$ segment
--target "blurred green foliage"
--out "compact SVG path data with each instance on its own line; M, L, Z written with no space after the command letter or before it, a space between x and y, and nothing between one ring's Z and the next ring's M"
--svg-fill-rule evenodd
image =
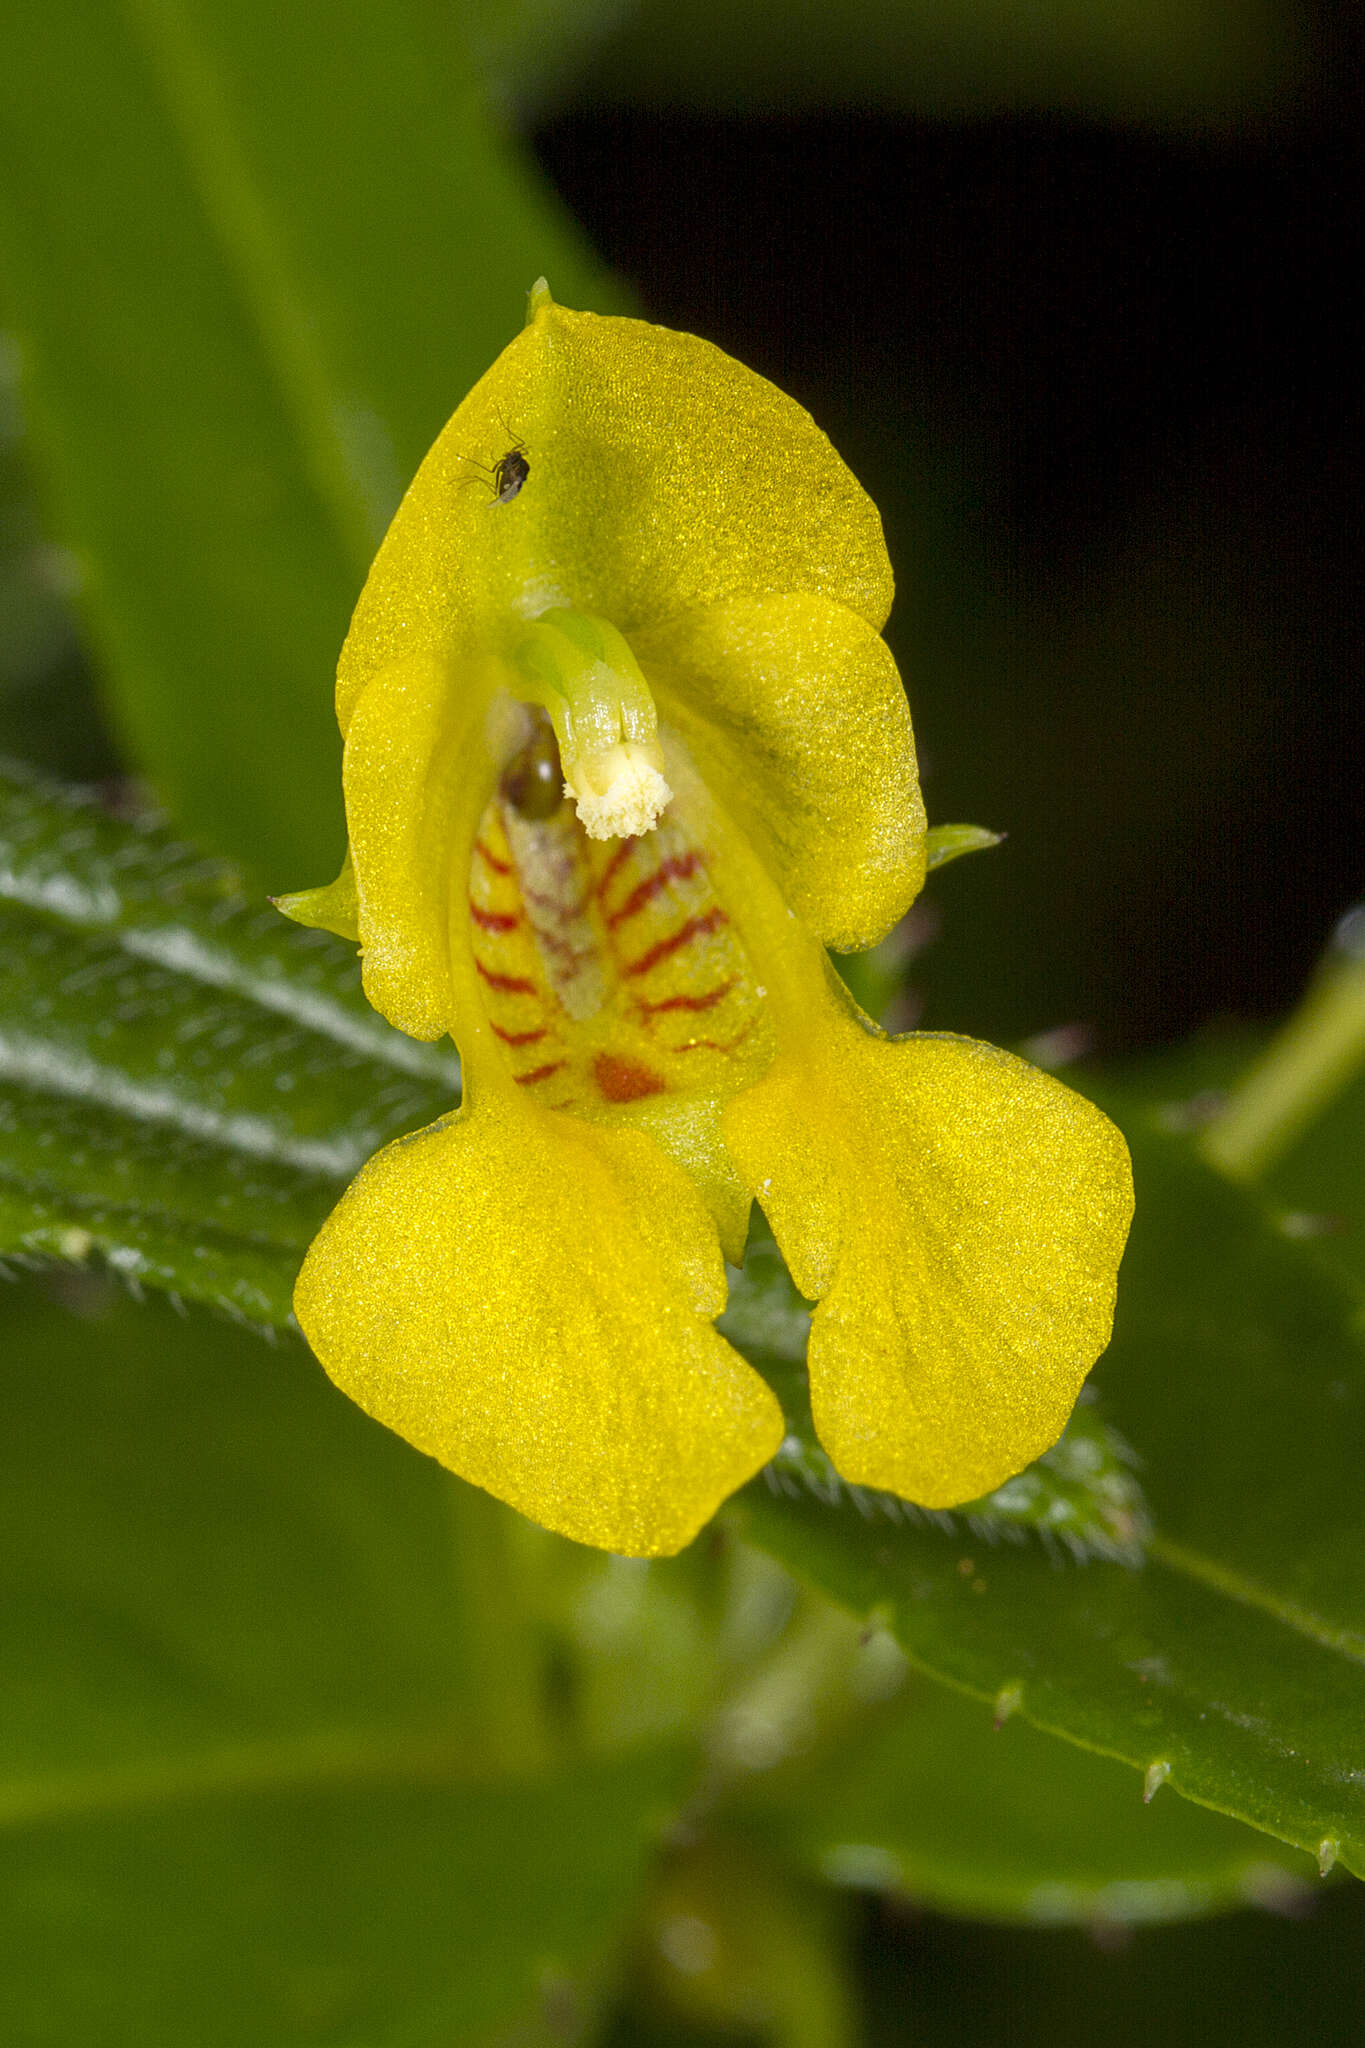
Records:
M645 0L631 10L603 56L596 82L608 97L725 110L836 107L958 116L1038 104L1140 123L1208 126L1268 110L1297 79L1304 58L1299 24L1289 9L1264 0L1046 0L1022 9L1006 0L885 0L875 8L841 0L740 0L719 10L704 0Z
M1200 2042L1356 2039L1365 2020L1359 1888L1319 1885L1312 1858L1365 1868L1358 1760L1365 1725L1360 1211L1365 1089L1357 1078L1248 1192L1225 1185L1196 1158L1199 1130L1254 1048L1233 1033L1098 1082L1135 1144L1140 1217L1099 1399L1032 1473L960 1517L919 1517L840 1485L821 1463L803 1409L804 1308L760 1237L731 1303L731 1333L780 1388L793 1430L780 1460L682 1560L633 1566L544 1538L372 1426L335 1394L284 1327L297 1253L355 1162L454 1099L454 1058L396 1037L365 1009L345 947L280 925L259 892L314 880L341 849L330 670L373 543L434 431L519 323L523 292L544 271L567 304L629 305L506 122L555 107L983 113L1032 106L1199 134L1285 117L1312 66L1302 19L1254 0L1185 7L747 4L404 0L274 9L218 0L15 0L0 83L0 737L7 750L106 791L95 806L7 777L0 847L0 1251L33 1273L3 1293L6 1703L0 1720L1 2006L24 2048L333 2042L346 2048L555 2041L975 2042L1008 2033ZM1092 756L1092 842L1136 882L1163 861L1176 809L1211 835L1294 715L1267 678L1200 693L1206 673L1241 674L1198 630L1209 555L1189 552L1160 478L1021 605L972 547L986 479L944 460L952 438L913 403L914 370L871 333L827 424L886 479L888 523L904 544L897 621L948 812L1014 826L1014 755L1043 717L1059 781ZM1038 1018L1054 970L1029 891L1084 925L1100 898L1066 893L1078 848L1058 836L991 881L988 854L930 888L963 954L934 999ZM926 922L860 972L866 1000L904 1005ZM232 871L146 822L131 774ZM1276 642L1275 603L1243 588L1247 646ZM932 683L990 673L987 716ZM1162 727L1170 674L1181 676L1189 716Z

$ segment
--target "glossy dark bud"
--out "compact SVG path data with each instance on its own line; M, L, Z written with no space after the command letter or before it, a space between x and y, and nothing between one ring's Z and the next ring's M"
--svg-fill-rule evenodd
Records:
M550 721L541 714L534 733L509 764L501 780L500 793L518 814L529 820L543 820L553 815L563 801L563 773L557 741Z

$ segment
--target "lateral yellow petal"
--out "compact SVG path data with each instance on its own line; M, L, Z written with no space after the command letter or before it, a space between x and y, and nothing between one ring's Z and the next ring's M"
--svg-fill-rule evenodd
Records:
M484 1105L389 1146L366 1165L313 1244L296 1285L295 1309L308 1340L335 1382L367 1412L455 1471L549 1529L628 1556L669 1555L684 1547L724 1499L774 1455L784 1431L780 1407L762 1380L711 1328L726 1289L714 1226L688 1177L640 1132L589 1125L496 1093Z
M495 772L482 758L483 699L462 683L451 663L432 655L420 655L377 674L354 705L344 750L343 779L356 890L364 988L368 1001L398 1028L418 1039L434 1040L452 1028L450 950L452 891L467 892L469 851Z
M1087 1372L1109 1339L1117 1271L1132 1210L1131 1171L1123 1138L1092 1104L1015 1057L971 1040L928 1035L882 1040L842 1017L812 1041L809 1059L786 1053L762 1082L726 1105L725 1141L766 1212L800 1291L819 1301L808 1350L813 1412L819 1438L844 1478L935 1508L956 1506L990 1491L1047 1449L1063 1429Z
M355 696L372 674L418 652L445 651L468 631L481 643L556 605L602 617L624 634L747 593L810 591L852 610L877 629L891 607L891 577L878 512L807 412L775 387L704 340L634 320L575 313L554 304L538 297L531 320L465 399L428 454L387 533L355 612L338 671L338 712L344 730ZM496 465L515 445L528 466L524 483L506 500L491 488Z
M926 829L908 704L890 651L864 618L825 597L805 591L778 596L742 597L638 635L633 646L664 716L684 737L705 781L769 857L788 902L825 944L844 951L874 945L909 907L924 882Z

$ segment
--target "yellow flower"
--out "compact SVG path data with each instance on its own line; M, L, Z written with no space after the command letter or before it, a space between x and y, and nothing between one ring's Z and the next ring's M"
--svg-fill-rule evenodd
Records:
M880 635L892 584L877 512L804 410L707 343L641 323L562 310L539 285L525 327L458 410L427 457L377 556L342 653L337 688L350 852L336 884L282 901L290 915L358 939L369 1001L408 1034L457 1039L466 1083L459 1112L389 1146L364 1168L312 1245L295 1290L298 1319L327 1371L362 1407L451 1468L555 1531L629 1555L671 1554L779 1448L785 1424L773 1392L713 1328L756 1196L814 1313L809 1359L816 1428L843 1476L937 1507L981 1496L1054 1442L1107 1335L1132 1194L1123 1140L1092 1106L1010 1055L949 1035L886 1039L851 1003L823 951L870 946L904 913L924 879L925 833L906 698Z

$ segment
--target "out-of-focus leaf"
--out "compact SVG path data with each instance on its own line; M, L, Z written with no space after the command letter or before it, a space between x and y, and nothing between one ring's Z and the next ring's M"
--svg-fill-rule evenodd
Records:
M1317 1876L1312 1862L1235 1821L1170 1796L1143 1804L1132 1771L1042 1734L1013 1716L995 1728L988 1710L943 1687L913 1679L907 1691L851 1740L830 1745L819 1759L753 1778L744 1809L772 1838L833 1882L872 1890L894 1890L941 1911L1050 1925L1102 1926L1173 1920L1249 1903L1293 1911L1304 1904Z
M1152 2048L1283 2048L1287 2039L1311 2039L1315 2048L1356 2048L1365 2020L1360 1958L1365 1941L1365 1891L1355 1884L1331 1886L1308 1917L1242 1912L1192 1924L1139 1928L1130 1939L1080 1929L984 1926L931 1914L905 1914L894 1903L877 1914L863 1949L867 2037L881 2048L970 2048L1020 2038L1061 2048Z
M519 325L529 284L545 272L567 303L601 303L607 288L574 232L493 127L456 42L457 24L421 0L304 0L283 9L260 0L77 0L59 9L19 0L8 12L0 91L0 252L7 304L19 341L34 440L55 500L57 537L76 551L124 738L183 822L280 888L310 885L339 864L341 819L330 679L351 606L396 499L443 420Z
M458 0L459 23L471 56L495 103L514 111L523 120L544 115L563 103L598 48L634 6L636 0ZM428 0L449 19L452 9L441 0Z
M1365 906L1356 906L1340 920L1325 961L1294 1017L1271 1045L1263 1061L1250 1068L1251 1085L1273 1074L1279 1091L1291 1090L1296 1112L1290 1132L1278 1118L1277 1147L1289 1136L1288 1151L1277 1151L1265 1179L1274 1199L1283 1205L1282 1227L1311 1245L1319 1259L1344 1279L1359 1301L1365 1301Z
M95 703L93 687L69 603L72 565L62 551L46 545L23 443L18 388L18 351L3 327L3 311L0 307L0 754L15 754L57 773L83 779L113 773L117 761Z
M687 1767L683 1748L655 1743L587 1761L510 1766L501 1756L470 1638L508 1612L506 1585L492 1605L452 1513L455 1482L350 1407L297 1348L277 1353L230 1327L119 1301L92 1322L54 1309L15 1288L0 1299L5 1358L0 1612L6 1699L0 1722L0 1866L6 1903L0 1972L5 2037L41 2048L180 2042L220 2048L335 2042L382 2048L479 2040L544 1991L562 1996L617 1931Z
M1283 1206L1283 1226L1302 1239L1318 1258L1338 1272L1360 1299L1365 1292L1365 1079L1363 1075L1342 1092L1331 1108L1268 1175L1272 1197Z
M1137 1452L1155 1533L1140 1571L1102 1562L1051 1567L1038 1554L910 1526L869 1531L853 1502L785 1498L751 1487L742 1499L743 1529L793 1569L858 1611L879 1616L923 1668L984 1697L1003 1698L1036 1725L1128 1762L1196 1799L1360 1872L1365 1869L1365 1790L1358 1749L1365 1704L1365 1525L1358 1482L1365 1445L1365 1364L1352 1300L1254 1198L1205 1170L1152 1111L1119 1112L1133 1149L1139 1201L1113 1345L1098 1371L1107 1410Z
M1061 107L1151 124L1215 124L1273 103L1278 91L1294 84L1302 61L1301 29L1295 14L1275 0L1193 0L1180 7L1154 7L1141 0L1052 0L1021 9L1003 0L736 0L720 10L702 0L645 0L630 13L591 77L590 88L598 96L731 111L849 107L939 115Z
M680 1844L649 1891L637 1931L637 2000L681 2031L664 2039L694 2043L756 2038L790 2048L855 2048L863 2038L842 1959L846 1944L846 1901L755 1852L755 1844L721 1833ZM641 2036L631 2029L628 2039L659 2048L650 2028Z
M293 1278L310 1238L347 1179L385 1138L428 1121L458 1100L458 1066L451 1052L418 1045L387 1027L362 1000L353 948L289 924L268 904L246 898L228 869L194 854L158 827L115 820L91 801L9 774L0 785L0 1254L80 1258L97 1249L125 1276L271 1324L287 1322Z

